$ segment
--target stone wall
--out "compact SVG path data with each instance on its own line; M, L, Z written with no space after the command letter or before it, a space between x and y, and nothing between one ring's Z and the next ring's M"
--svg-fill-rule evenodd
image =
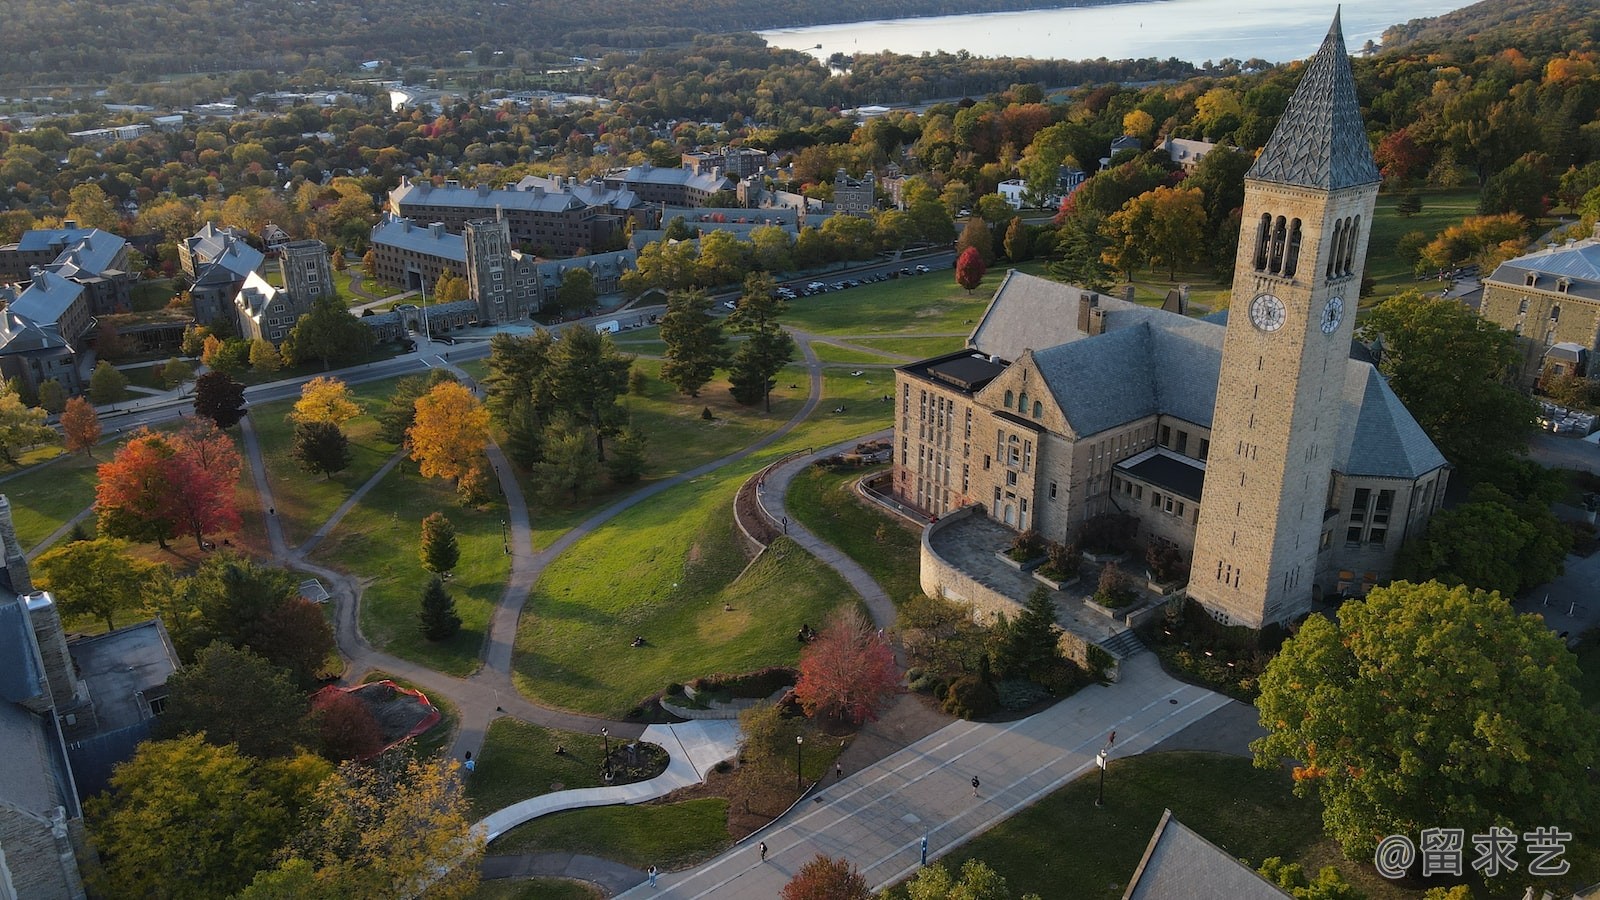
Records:
M73 847L66 821L54 822L7 804L0 804L0 849L4 853L3 861L18 897L42 900L78 900L85 895L75 860Z

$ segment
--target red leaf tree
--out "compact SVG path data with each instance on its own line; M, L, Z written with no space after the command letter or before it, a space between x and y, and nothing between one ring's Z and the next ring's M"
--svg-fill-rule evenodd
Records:
M80 396L68 399L60 417L60 422L65 438L66 447L69 452L83 451L92 458L93 448L100 438L102 431L96 411L88 401Z
M796 874L783 888L780 895L783 900L869 900L873 895L861 873L848 860L831 858L825 855L819 854L800 868Z
M236 531L241 527L234 496L242 462L232 441L209 421L197 420L176 435L168 436L142 430L108 462L99 466L96 502L101 532L111 536L155 542L164 550L168 539L182 532L191 533L202 550L206 532Z
M321 736L323 756L336 762L354 759L366 759L376 755L383 749L384 743L380 726L367 704L350 693L329 687L315 695L312 700L312 711Z
M846 718L856 724L875 719L878 711L898 690L900 677L892 650L886 641L856 609L846 608L833 616L819 635L802 653L796 695L807 714Z
M955 270L955 277L958 284L970 293L980 284L986 272L986 268L981 254L977 248L970 246L963 250L956 263Z

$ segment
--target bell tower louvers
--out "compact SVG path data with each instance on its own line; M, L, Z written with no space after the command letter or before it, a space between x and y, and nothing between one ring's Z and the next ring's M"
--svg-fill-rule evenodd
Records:
M1379 178L1360 116L1350 64L1337 15L1271 137L1247 175L1242 224L1213 421L1212 436L1188 593L1222 621L1256 627L1301 615L1310 605L1332 468L1336 461L1348 355Z

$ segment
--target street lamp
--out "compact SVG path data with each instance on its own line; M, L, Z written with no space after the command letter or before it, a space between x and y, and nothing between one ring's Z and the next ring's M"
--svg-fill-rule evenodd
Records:
M604 744L603 772L603 776L608 782L611 778L611 773L609 761L609 730L607 726L602 726L601 730Z
M1096 761L1100 771L1098 794L1095 804L1096 808L1103 807L1105 777L1108 761L1108 753L1115 741L1116 731L1111 731L1106 743L1097 754Z
M797 791L803 790L802 779L802 758L803 736L796 735L797 755L797 762L796 773Z

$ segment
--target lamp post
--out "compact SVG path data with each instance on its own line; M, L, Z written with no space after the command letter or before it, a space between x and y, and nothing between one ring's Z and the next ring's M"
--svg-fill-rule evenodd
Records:
M1105 777L1108 761L1109 751L1115 739L1116 732L1112 730L1106 743L1098 753L1096 758L1096 762L1100 770L1098 794L1095 804L1096 808L1103 807Z
M796 775L797 791L803 790L802 759L803 736L796 735L797 755L797 764Z
M609 781L611 777L609 758L609 730L607 726L602 726L601 730L604 744L603 771L603 777Z

